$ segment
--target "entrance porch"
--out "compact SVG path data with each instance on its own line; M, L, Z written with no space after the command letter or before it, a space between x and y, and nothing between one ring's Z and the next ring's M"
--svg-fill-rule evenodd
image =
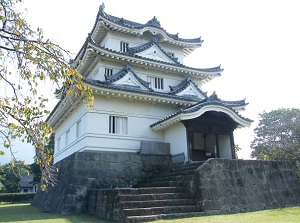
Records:
M225 113L213 111L209 111L196 118L182 121L186 128L187 134L187 151L188 161L202 161L211 158L218 158L235 159L234 143L233 132L235 128L239 125Z

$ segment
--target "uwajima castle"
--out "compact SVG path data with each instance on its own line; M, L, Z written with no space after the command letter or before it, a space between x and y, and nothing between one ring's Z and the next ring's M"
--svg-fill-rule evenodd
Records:
M252 121L239 113L247 106L246 100L226 101L218 97L216 93L209 95L201 89L203 85L213 79L221 76L223 69L219 66L208 68L191 67L184 65L184 59L203 44L203 40L199 38L187 39L176 34L170 34L161 25L156 16L144 24L107 14L103 3L99 9L94 25L79 52L72 62L72 66L82 74L84 82L92 88L95 99L93 108L87 108L80 98L69 95L60 95L60 100L47 119L55 132L54 164L60 169L57 185L46 192L38 192L33 203L45 210L62 213L91 213L107 219L131 222L149 221L154 219L184 217L218 213L234 213L278 207L299 203L300 190L292 186L296 181L288 163L236 160L233 131L238 128L249 127ZM284 180L276 175L281 174L280 165L291 173L285 188L275 186ZM259 179L267 173L269 177L263 183ZM272 192L263 192L264 188L276 187ZM294 197L288 194L297 191L298 195ZM290 191L283 196L281 191Z

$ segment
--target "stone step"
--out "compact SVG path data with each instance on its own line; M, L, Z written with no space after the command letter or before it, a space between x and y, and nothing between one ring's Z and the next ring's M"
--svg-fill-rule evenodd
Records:
M125 216L140 216L162 214L181 213L196 212L200 212L201 210L200 206L194 205L187 205L183 206L171 206L155 207L143 208L139 208L123 209L123 212Z
M123 212L126 217L126 222L142 222L165 218L187 217L204 215L202 214L200 206L196 205L197 202L190 195L186 186L189 181L193 179L194 172L203 162L195 162L182 165L174 165L170 170L163 171L147 181L140 184L138 188L134 188L134 190L128 190L128 194L120 192L118 196L118 200L123 210Z
M203 212L191 212L187 213L180 213L162 214L153 215L141 216L130 216L126 217L125 222L128 223L135 223L152 221L160 219L170 219L183 218L194 217L203 216L206 214Z
M164 200L155 200L137 201L124 201L119 203L121 204L123 209L142 208L158 207L169 206L178 206L191 205L195 205L196 203L197 202L193 199L168 199Z
M186 182L182 181L163 181L157 182L153 181L155 182L150 182L142 183L138 186L143 187L184 187L186 186Z
M161 193L153 194L155 193L149 194L138 194L118 195L118 200L119 202L130 201L138 201L153 200L157 200L176 199L187 199L191 198L188 193L183 193L179 192L181 193Z
M176 175L172 176L169 176L157 177L150 179L144 183L155 183L169 181L178 181L176 182L183 181L191 180L193 179L193 175Z
M135 188L116 188L117 191L119 195L128 194L143 194L160 193L172 193L181 192L185 192L188 190L184 187L139 187Z
M139 188L115 188L116 191L117 189L118 194L139 194Z
M157 176L161 177L166 176L187 175L191 175L194 174L195 169L196 169L205 162L195 162L197 163L193 163L182 165L178 165L172 166L172 168L168 170L163 171L157 175Z
M139 194L150 194L155 193L153 194L162 193L174 193L183 192L187 192L187 189L184 187L139 187L141 188L137 188L139 192Z
M188 163L181 165L174 165L170 168L174 171L179 170L185 170L196 169L205 162L203 161L197 161L199 162L194 162Z
M190 169L192 170L177 171L173 172L175 171L163 172L157 175L157 177L166 177L171 176L186 175L193 175L195 171L195 169Z

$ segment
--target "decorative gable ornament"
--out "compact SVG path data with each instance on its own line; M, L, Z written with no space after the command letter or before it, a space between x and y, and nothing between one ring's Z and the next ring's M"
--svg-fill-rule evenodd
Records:
M163 52L162 51L157 45L153 45L148 49L142 52L138 53L135 54L135 55L149 59L154 60L170 63L176 64L175 63L172 59L171 59Z
M206 93L200 90L197 85L193 80L191 76L189 75L186 79L182 81L179 85L175 86L169 86L170 88L170 94L173 94L178 96L182 96L195 97L199 100L203 100L207 98L207 97Z
M180 92L175 95L180 96L190 96L199 98L201 100L205 99L205 96L200 92L199 91L195 86L194 84L190 83L186 86L187 87Z
M133 87L140 88L143 90L150 90L147 88L139 82L139 81L131 71L128 71L126 75L125 73L125 76L118 80L113 83L115 85L124 85Z
M102 83L107 84L117 85L128 86L142 89L143 90L149 91L150 90L149 85L151 84L147 82L138 77L133 70L131 64L129 63L128 62L124 68L124 69L113 75L109 76L106 77L106 81Z

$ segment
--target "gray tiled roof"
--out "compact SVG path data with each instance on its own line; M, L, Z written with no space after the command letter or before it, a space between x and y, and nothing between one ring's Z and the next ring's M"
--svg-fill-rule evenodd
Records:
M228 101L223 101L218 98L215 92L212 95L205 99L193 105L184 109L181 109L174 113L150 125L150 127L152 127L158 125L163 122L168 120L180 114L187 113L191 113L199 110L205 106L210 105L217 105L229 108L231 110L239 116L239 117L248 122L253 122L252 120L247 118L243 117L234 110L233 107L237 106L241 106L246 105L245 102L245 100L236 101L232 101L228 103Z
M201 102L211 102L209 101L219 102L225 105L230 106L236 107L239 106L244 106L248 104L249 103L245 103L245 99L234 101L229 101L221 100L214 91L213 94L208 97Z
M163 49L161 47L159 43L158 42L158 38L155 36L153 36L153 40L140 46L134 47L129 47L127 52L125 53L132 56L133 56L137 53L144 51L155 45L156 46L169 58L176 63L181 64L178 62L178 58L175 57L171 55Z
M162 28L156 16L155 16L150 20L147 23L143 24L135 22L122 18L121 18L107 14L108 13L104 12L104 5L103 2L101 6L100 6L97 18L99 21L101 18L102 17L114 23L128 28L135 29L142 29L146 27L154 27L160 29L166 33L169 37L175 40L176 40L189 43L202 43L201 37L190 39L179 38L178 35L179 34L171 34L167 32L166 31L166 30Z
M157 96L165 97L184 100L193 101L199 101L199 98L197 96L189 95L185 95L179 96L175 94L179 92L185 87L185 86L191 83L198 89L200 93L202 93L206 98L206 93L201 91L193 81L191 76L188 77L184 80L177 86L169 87L171 88L171 92L166 93L162 92L156 92L152 90L149 86L150 83L143 80L136 75L130 63L126 63L128 64L120 71L115 74L110 76L106 76L106 81L102 81L86 78L84 76L83 80L87 83L97 86L102 87L109 88L117 90L122 90L130 92L149 94ZM147 88L147 90L144 90L137 86L125 85L120 85L112 84L115 82L119 80L125 76L128 72L131 72L134 76L143 86Z
M195 102L199 101L199 99L194 97L184 96L186 95L181 96L173 95L168 93L153 91L152 89L146 90L141 89L140 87L125 85L119 85L113 84L109 82L105 81L101 81L83 77L83 79L82 79L85 83L104 88L108 89L124 91L134 93L138 93L155 96L167 98L172 99L184 100L186 101Z
M215 67L209 68L195 68L187 66L178 62L173 64L173 63L166 62L158 60L151 59L136 55L132 55L125 53L127 52L122 52L99 46L98 46L93 42L90 40L89 44L90 46L94 46L97 48L105 50L105 51L121 55L130 56L134 58L145 59L150 61L157 62L168 65L170 65L182 68L196 70L194 71L207 72L218 72L217 76L218 75L219 76L222 74L220 74L223 70L222 68L221 70L221 65ZM82 53L80 58L76 58L76 60L81 60L84 54L85 53ZM84 50L88 50L87 49L88 44L84 44L85 48Z
M180 92L186 88L189 84L193 84L198 91L204 96L206 97L207 95L207 93L202 91L198 86L193 80L190 74L186 79L182 81L179 85L175 86L169 86L171 91L170 90L170 94L176 94Z
M153 90L149 87L150 83L143 80L136 75L132 68L131 64L129 63L127 63L127 64L124 69L123 69L115 74L114 74L110 76L106 76L106 81L103 82L103 84L107 84L107 85L117 81L124 77L128 72L131 72L138 81L149 90Z

